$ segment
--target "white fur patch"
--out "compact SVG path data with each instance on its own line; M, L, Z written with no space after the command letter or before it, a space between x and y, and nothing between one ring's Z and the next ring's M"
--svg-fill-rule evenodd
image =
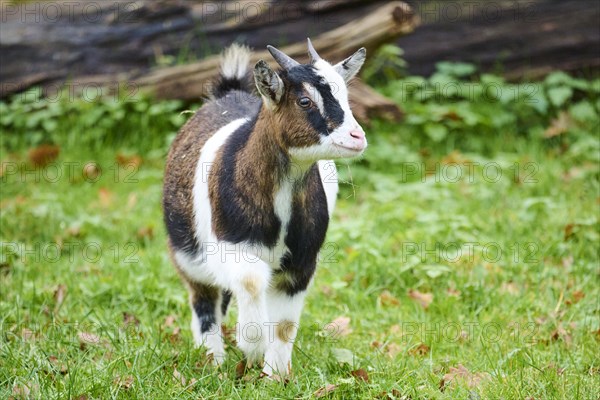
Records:
M322 160L318 162L319 171L324 190L326 195L329 215L331 216L334 210L336 202L338 190L339 190L338 175L336 166L334 162L330 160Z
M232 79L243 79L246 75L248 71L248 66L250 58L250 51L248 47L237 44L231 44L223 53L221 57L221 73L225 78Z

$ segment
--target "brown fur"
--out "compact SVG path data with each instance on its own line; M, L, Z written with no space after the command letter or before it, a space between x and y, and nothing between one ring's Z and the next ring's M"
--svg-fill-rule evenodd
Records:
M290 342L292 339L294 331L296 328L295 324L291 321L287 320L283 320L278 323L276 331L277 336L281 341L286 342Z
M197 112L182 128L172 144L167 160L164 181L164 196L168 197L178 210L181 210L192 227L194 224L194 217L192 191L193 189L196 169L201 150L208 139L212 136L211 127L206 124L206 119L201 114L201 112Z
M302 112L296 104L297 96L288 90L285 94L281 104L276 115L275 122L279 128L278 131L287 133L283 137L279 137L282 147L286 148L293 147L307 147L313 145L318 144L318 137L311 128L307 124ZM311 97L307 92L303 92L300 97L304 96ZM317 107L314 103L312 107Z
M261 290L260 283L254 278L248 276L243 279L242 283L245 289L248 293L253 299L257 299L259 295Z
M246 144L236 156L236 169L230 172L235 174L234 180L237 191L237 196L227 201L235 201L242 211L246 219L256 226L266 225L273 216L274 195L278 187L278 183L285 168L287 155L283 149L279 129L274 129L272 114L263 108L256 122L255 128ZM219 187L219 180L217 174L212 174L209 178L209 194L212 208L216 210L220 208ZM218 238L222 237L226 229L219 213L215 212L213 216L212 227ZM218 171L227 167L223 163L223 155L224 147L222 147L215 158L213 168Z

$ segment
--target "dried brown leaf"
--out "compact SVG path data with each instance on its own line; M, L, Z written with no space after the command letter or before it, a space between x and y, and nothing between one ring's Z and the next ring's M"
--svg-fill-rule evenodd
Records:
M55 290L54 293L54 298L55 302L54 313L56 314L64 301L66 295L67 289L67 287L63 284L59 284Z
M326 384L325 386L319 389L313 393L314 398L319 398L323 397L337 389L338 385L330 384Z
M43 145L29 150L28 155L30 162L36 167L42 167L47 165L53 161L59 156L60 152L60 147L53 145Z
M125 390L126 390L130 389L133 385L134 381L134 377L130 375L125 376L123 377L119 375L117 375L113 381L114 384Z
M139 240L148 239L152 239L154 236L154 227L150 225L139 228L136 235Z
M513 282L503 282L500 287L500 292L508 294L515 296L519 294L521 292L520 291L517 285Z
M126 167L138 169L141 165L143 161L143 159L138 155L127 155L120 153L119 152L116 156L116 160L119 165L123 167Z
M106 188L105 189L104 187L99 189L98 193L100 205L104 208L109 208L111 205L113 201L113 193Z
M65 375L68 371L68 370L67 366L58 359L58 357L52 355L48 357L48 361L59 371L61 375Z
M174 368L173 373L173 377L175 381L183 386L186 386L187 382L186 378L176 369L178 368Z
M35 339L35 334L32 330L27 328L23 328L21 331L21 337L26 341L30 341Z
M89 345L97 345L101 343L101 340L99 336L95 334L87 332L80 332L77 334L79 341L80 345L80 349L83 350Z
M577 303L582 300L585 296L585 293L582 291L578 290L573 292L571 298L573 303Z
M402 351L401 346L395 343L390 343L386 345L385 350L386 355L390 357L390 358L394 358Z
M352 331L350 327L350 318L345 316L340 316L333 320L329 325L334 327L334 333L333 331L335 337L345 336L349 335Z
M130 313L126 312L123 312L123 324L126 326L138 326L140 323L139 319L134 315Z
M567 241L574 233L574 229L576 225L577 224L572 223L568 223L570 224L565 225L564 230L564 241Z
M409 297L414 300L419 304L425 309L428 309L433 300L433 294L431 293L423 293L419 291L414 289L410 289L408 293Z
M558 118L553 119L549 127L545 131L543 137L548 138L555 137L567 132L572 123L572 121L568 113L564 111L561 111L558 116Z
M450 367L449 372L444 375L440 384L440 389L443 390L451 384L460 381L464 382L469 388L474 388L479 387L482 383L490 378L489 374L482 372L472 373L465 367L461 364L459 364L455 367Z
M165 319L163 326L165 327L169 327L173 326L176 320L176 316L174 315L168 315Z
M353 371L351 371L351 375L360 381L369 382L369 376L366 370L361 368Z
M379 300L382 306L396 306L400 304L400 301L388 290L384 290L379 296Z
M551 334L551 338L554 342L560 340L564 341L566 345L570 345L572 342L572 335L561 325L563 324L559 324L559 325Z
M236 379L242 379L245 374L247 367L246 362L245 360L241 360L236 364L235 373Z
M430 347L424 343L420 343L420 344L413 348L408 351L408 353L414 356L423 356L429 353L430 349Z
M101 171L99 166L96 162L90 161L85 164L83 168L82 173L86 181L90 182L94 182L98 179L101 174Z
M12 394L21 398L25 399L26 398L31 398L36 396L34 396L39 390L39 384L29 382L25 384L17 384L13 386L12 390Z

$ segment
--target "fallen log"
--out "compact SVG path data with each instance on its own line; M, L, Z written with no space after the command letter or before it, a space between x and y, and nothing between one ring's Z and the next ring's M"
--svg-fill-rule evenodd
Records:
M0 49L5 57L0 58L0 98L36 85L41 86L46 94L51 95L66 83L70 93L79 93L92 88L102 87L101 93L111 93L125 85L130 90L151 92L159 98L197 100L206 96L210 85L218 71L218 52L234 40L246 43L256 50L252 61L272 59L265 49L266 44L274 44L301 62L307 60L305 36L310 36L322 56L333 61L341 60L364 45L371 56L382 43L394 40L414 29L420 20L404 2L383 3L377 0L351 0L343 2L328 0L313 0L305 2L289 2L281 0L259 1L231 1L188 3L177 0L117 0L99 5L91 0L72 2L59 0L52 3L62 18L47 18L47 4L39 1L29 3L26 10L22 3L1 9L4 13ZM350 100L359 119L364 122L377 117L398 120L402 115L396 104L357 80L350 89ZM180 56L183 48L193 56L201 56L202 60L175 66L164 66ZM89 11L101 7L92 15ZM152 63L159 66L151 70Z
M360 19L348 23L318 36L312 39L314 45L324 59L335 61L341 60L361 47L365 47L370 55L382 44L412 31L419 24L410 7L402 2L391 2L377 9ZM212 82L218 72L219 56L211 56L201 61L185 65L158 69L135 79L135 84L142 90L152 91L158 98L191 100L207 96ZM397 120L401 117L401 112L396 104L373 90L358 80L350 88L350 101L358 118L364 122L376 117ZM302 41L288 46L282 47L282 51L301 62L308 61L306 42ZM250 63L254 65L259 59L269 60L272 58L265 49L253 52Z

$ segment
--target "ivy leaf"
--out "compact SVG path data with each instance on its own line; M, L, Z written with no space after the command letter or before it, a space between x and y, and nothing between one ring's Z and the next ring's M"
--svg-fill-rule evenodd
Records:
M424 127L425 132L430 138L436 142L440 142L446 137L448 133L448 129L444 125L435 123L427 123Z
M348 349L342 348L334 348L331 350L334 357L339 363L352 365L354 360L354 355L352 351Z
M451 62L444 61L436 63L436 67L437 71L447 75L458 77L464 77L469 76L476 72L476 68L473 64L461 62Z
M569 87L563 86L552 88L548 90L548 96L552 104L556 107L562 106L565 102L571 98L573 94L573 90Z
M597 120L598 116L595 110L593 105L588 101L581 101L574 105L569 108L569 114L576 120L580 122L588 121L593 122Z

